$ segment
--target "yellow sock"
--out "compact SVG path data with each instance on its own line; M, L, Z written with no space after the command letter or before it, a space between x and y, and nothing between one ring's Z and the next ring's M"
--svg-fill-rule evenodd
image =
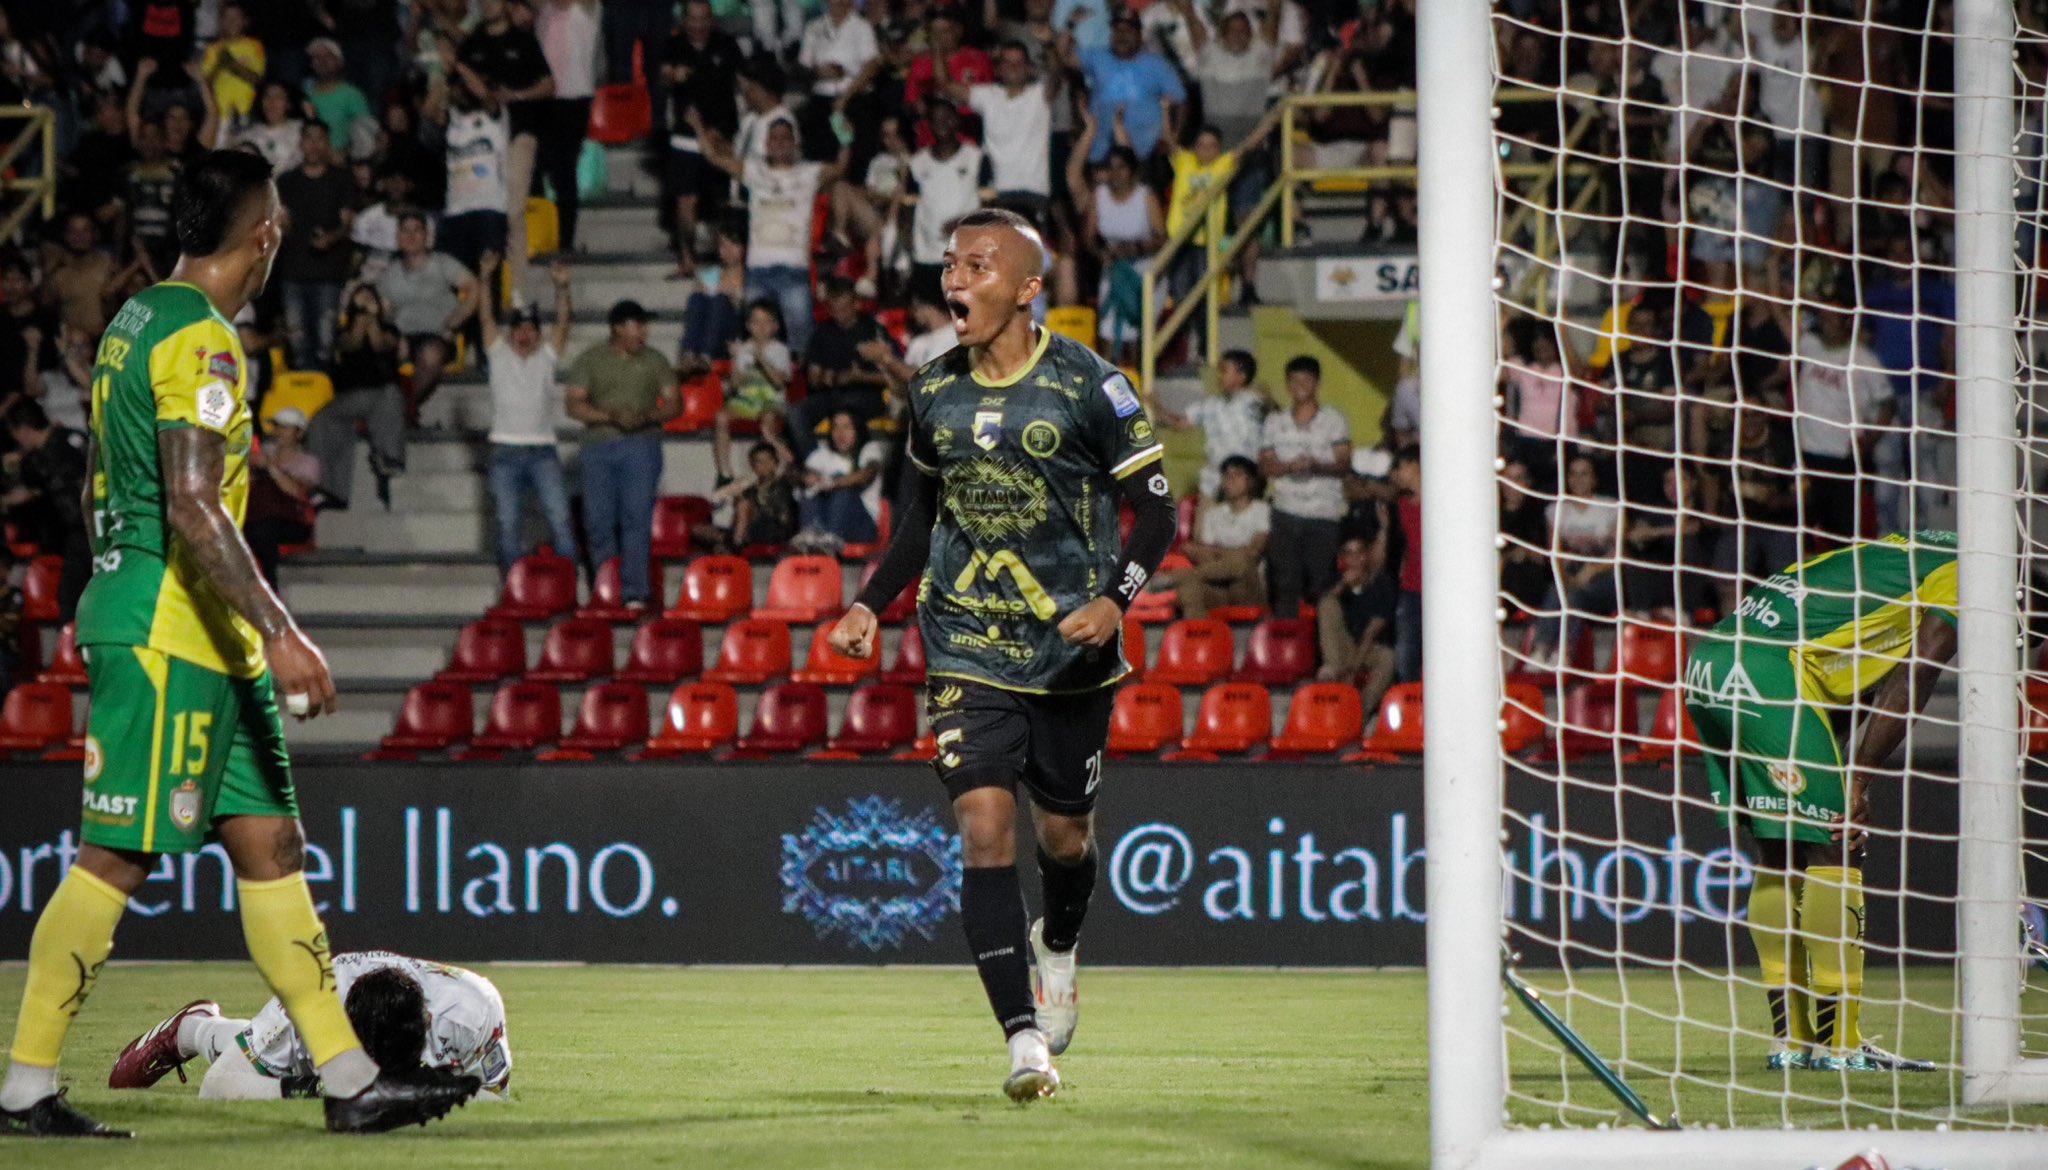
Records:
M1859 1021L1864 972L1864 894L1860 867L1808 867L1800 904L1799 927L1808 940L1818 1039L1834 1056L1847 1056L1862 1046Z
M295 874L275 881L237 881L245 937L251 958L285 1008L317 1067L341 1054L361 1047L338 995L327 934L316 913L303 874Z
M1774 1032L1796 1045L1810 1044L1814 1038L1807 987L1807 960L1805 946L1793 927L1798 881L1780 873L1758 872L1747 901L1747 918L1752 941L1758 954L1761 977L1771 1004Z
M32 935L26 981L10 1059L26 1066L53 1067L58 1063L70 1024L87 999L113 946L114 932L125 910L126 896L100 878L76 866L69 871L44 908Z

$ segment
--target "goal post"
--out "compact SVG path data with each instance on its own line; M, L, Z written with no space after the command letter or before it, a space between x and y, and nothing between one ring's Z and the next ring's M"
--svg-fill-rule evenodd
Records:
M1814 64L1842 9L1798 0L1670 0L1682 25L1688 13L1734 23L1711 46L1630 26L1562 32L1627 74L1630 53L1665 54L1675 90L1661 106L1609 109L1619 127L1611 136L1568 121L1604 99L1578 93L1556 69L1552 125L1535 135L1501 122L1500 89L1533 86L1530 61L1503 58L1532 10L1581 8L1433 0L1417 5L1431 1164L1444 1169L1679 1165L1795 1170L1878 1148L1893 1165L1947 1169L2048 1166L2048 977L2028 980L2019 910L2047 898L2044 760L2030 757L2027 685L2048 617L2043 535L2029 531L2048 464L2048 379L2036 299L2048 296L2048 87L2019 68L2016 49L2044 37L2015 18L2015 0L1953 0L1953 25L1889 28L1873 15L1867 41L1894 34L1923 49L1910 75L1847 79ZM1894 822L1873 830L1866 1026L1918 1031L1932 1074L1761 1071L1773 1035L1743 915L1758 861L1735 833L1711 826L1711 806L1680 701L1669 733L1637 731L1633 713L1654 690L1682 700L1686 647L1718 614L1694 614L1680 578L1712 577L1724 592L1753 583L1746 554L1781 537L1802 562L1832 545L1811 496L1845 480L1902 528L1954 508L1957 654L1935 703L1908 734ZM1619 631L1631 622L1617 583L1611 610L1586 609L1556 567L1565 548L1504 531L1500 446L1481 437L1525 434L1502 388L1540 370L1502 336L1510 320L1532 322L1561 352L1598 332L1615 384L1596 387L1605 429L1574 432L1563 419L1545 441L1574 443L1619 469L1632 457L1748 468L1744 451L1694 451L1686 433L1693 408L1729 411L1740 429L1745 410L1803 435L1836 421L1795 393L1800 370L1816 369L1851 385L1868 370L1853 339L1841 358L1802 350L1801 320L1836 312L1915 331L1905 382L1953 385L1952 465L1920 450L1943 426L1908 390L1906 418L1863 421L1889 454L1852 453L1848 469L1796 447L1794 520L1755 520L1740 501L1715 518L1737 548L1735 567L1615 551L1615 578L1662 572L1680 602L1650 621L1679 650L1675 674L1638 680L1624 663ZM1794 386L1775 399L1705 390L1680 375L1669 393L1677 419L1649 443L1615 424L1646 397L1624 379L1624 284L1671 304L1717 300L1715 343L1733 363L1766 349L1742 332L1745 300L1772 302ZM1788 166L1774 177L1793 226L1766 240L1746 217L1751 163L1695 157L1681 129L1711 109L1691 89L1697 74L1734 69L1744 102L1759 84L1792 85L1800 117L1823 88L1858 105L1849 120L1780 127ZM1676 1132L1645 1129L1521 1012L1502 984L1503 949L1524 952L1528 982L1659 1115L1676 1110ZM1807 71L1761 57L1742 32L1750 21L1796 15ZM1540 604L1507 596L1500 567L1518 549L1549 554L1554 590ZM1953 120L1953 136L1901 147L1865 117L1890 102L1921 120ZM1865 293L1868 266L1906 265L1908 309L1876 308ZM1724 287L1692 266L1691 241L1719 231L1737 258ZM1863 173L1867 155L1909 154L1904 204ZM1626 116L1670 118L1670 154L1642 158ZM1675 240L1669 269L1630 270L1631 235ZM1695 175L1720 180L1735 193L1728 222L1690 202ZM1953 366L1939 371L1918 346L1921 324L1951 325ZM1744 266L1745 248L1773 248L1790 282L1765 283ZM1578 501L1559 466L1555 483L1510 486L1553 507ZM1538 191L1505 179L1504 163L1554 160ZM1588 381L1583 351L1560 363L1565 411ZM1570 630L1604 629L1595 662L1575 663ZM1938 154L1953 202L1937 205L1919 183ZM1804 201L1815 200L1850 222L1813 235ZM1910 257L1865 219L1910 224ZM1952 311L1925 300L1924 273L1953 288ZM1710 512L1687 489L1667 505L1681 520ZM1510 743L1510 723L1539 725L1536 744ZM1860 11L1885 15L1909 6L1857 0ZM1854 524L1879 535L1859 496ZM1616 488L1616 517L1640 503Z

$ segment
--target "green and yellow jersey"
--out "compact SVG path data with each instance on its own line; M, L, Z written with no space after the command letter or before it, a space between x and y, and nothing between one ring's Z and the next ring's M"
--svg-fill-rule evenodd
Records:
M227 444L220 499L239 526L248 497L252 417L245 400L246 364L237 333L198 287L165 281L130 298L111 321L98 349L91 390L96 465L91 486L93 575L78 607L78 643L141 646L236 678L255 678L266 669L259 634L209 586L167 523L165 482L156 447L160 431L196 426L221 435Z
M939 478L940 512L933 529L927 569L919 588L919 616L930 676L970 680L1026 694L1099 690L1128 672L1119 647L1070 646L1057 632L1061 618L1103 593L1122 561L1116 484L1141 469L1156 475L1161 448L1127 378L1092 350L1042 329L1030 360L1011 377L991 382L973 370L970 349L961 345L923 366L910 380L908 458L921 472Z
M1713 638L1785 644L1798 672L1802 699L1823 704L1844 705L1909 657L1923 612L1931 612L1954 624L1957 599L1956 538L1953 532L1920 531L1847 546L1792 566L1766 580L1743 599L1735 613L1715 627Z

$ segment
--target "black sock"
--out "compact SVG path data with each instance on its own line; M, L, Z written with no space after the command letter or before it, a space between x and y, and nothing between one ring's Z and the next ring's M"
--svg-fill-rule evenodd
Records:
M1028 927L1017 869L1013 866L965 868L961 894L961 919L972 954L994 1014L1007 1037L1036 1025L1026 953Z
M1043 941L1050 950L1064 952L1073 949L1078 939L1098 873L1097 855L1092 844L1078 862L1067 864L1052 857L1041 847L1037 854L1042 884L1044 911Z

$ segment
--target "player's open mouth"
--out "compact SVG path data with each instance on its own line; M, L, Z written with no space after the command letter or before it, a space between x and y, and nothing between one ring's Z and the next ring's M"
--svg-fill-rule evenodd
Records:
M946 298L945 304L956 330L964 329L967 325L971 312L971 307L963 298L956 296Z

